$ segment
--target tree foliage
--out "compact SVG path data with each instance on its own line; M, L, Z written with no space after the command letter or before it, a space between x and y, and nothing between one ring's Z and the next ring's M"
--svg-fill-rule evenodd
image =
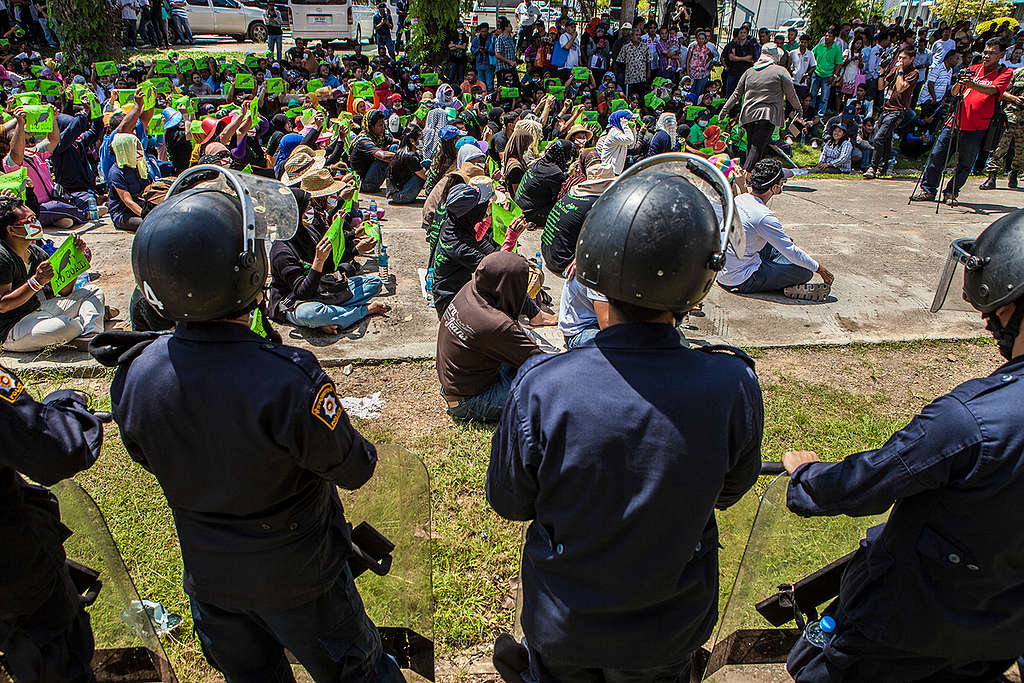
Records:
M861 17L863 13L863 6L860 0L805 0L802 4L802 14L809 19L808 33L812 36L812 44L818 40L825 32L830 25L851 21L854 17Z
M47 0L47 11L57 29L62 46L64 64L79 68L88 73L92 63L118 57L120 53L120 43L119 34L120 20L117 8L105 0Z
M932 7L932 12L940 18L950 23L966 19L983 21L995 18L1010 16L1013 8L1010 3L990 0L936 0Z
M444 0L412 0L409 9L409 17L418 20L412 28L412 44L409 49L410 55L415 61L427 62L436 65L446 62L448 57L447 47L450 36L461 20L460 14L464 3L460 1Z

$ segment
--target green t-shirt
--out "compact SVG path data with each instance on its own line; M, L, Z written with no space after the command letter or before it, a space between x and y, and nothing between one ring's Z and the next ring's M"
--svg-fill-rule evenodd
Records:
M816 75L822 78L830 77L835 75L837 67L842 64L842 49L834 42L830 48L825 43L821 43L815 46L812 51L816 61Z
M799 48L799 41L792 41L794 42L785 43L782 48L788 52L792 52L794 50Z

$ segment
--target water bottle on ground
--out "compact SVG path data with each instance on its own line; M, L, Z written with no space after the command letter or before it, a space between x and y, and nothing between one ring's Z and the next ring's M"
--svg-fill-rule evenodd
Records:
M434 268L428 268L425 280L425 288L428 293L432 292L433 287L434 283Z
M90 191L88 194L88 212L90 221L97 221L99 217L98 207L96 199L95 193Z
M542 256L540 252L536 252L534 261L539 268L542 268L543 266Z
M803 637L809 642L819 648L823 648L829 643L833 636L836 626L835 620L829 616L824 616L818 621L809 623L804 630Z
M378 256L378 276L387 284L389 277L388 259L386 247L384 246L380 246Z
M77 278L75 282L74 289L76 290L81 289L85 285L89 284L92 278L90 272L86 271Z
M370 219L373 220L377 220L377 209L376 200L373 198L371 198L369 207Z

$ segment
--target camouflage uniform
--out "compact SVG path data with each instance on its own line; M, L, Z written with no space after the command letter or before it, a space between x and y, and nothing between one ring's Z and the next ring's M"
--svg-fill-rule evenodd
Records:
M1016 105L1004 100L1004 109L1007 119L1007 126L996 149L990 156L986 165L986 173L999 173L1003 168L1011 141L1014 141L1014 155L1011 162L1011 170L1018 172L1024 170L1024 105ZM1015 69L1006 92L1019 97L1024 97L1024 68Z

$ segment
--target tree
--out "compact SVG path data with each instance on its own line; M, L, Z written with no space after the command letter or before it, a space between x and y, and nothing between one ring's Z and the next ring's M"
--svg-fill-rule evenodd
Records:
M1001 17L1010 16L1013 7L1010 3L988 0L936 0L932 7L932 12L942 19L950 23L967 19L981 21Z
M118 57L120 52L120 17L117 8L111 3L104 0L47 0L47 11L52 20L60 39L64 65L82 69L85 73L89 73L92 63Z
M417 19L412 31L412 44L409 51L411 56L415 61L426 62L436 65L446 62L448 57L447 47L449 38L461 20L460 13L464 2L452 0L411 0L408 17Z
M804 0L802 7L803 16L808 17L809 21L808 32L811 36L813 42L820 38L831 25L850 21L854 18L862 16L863 8L860 0Z

